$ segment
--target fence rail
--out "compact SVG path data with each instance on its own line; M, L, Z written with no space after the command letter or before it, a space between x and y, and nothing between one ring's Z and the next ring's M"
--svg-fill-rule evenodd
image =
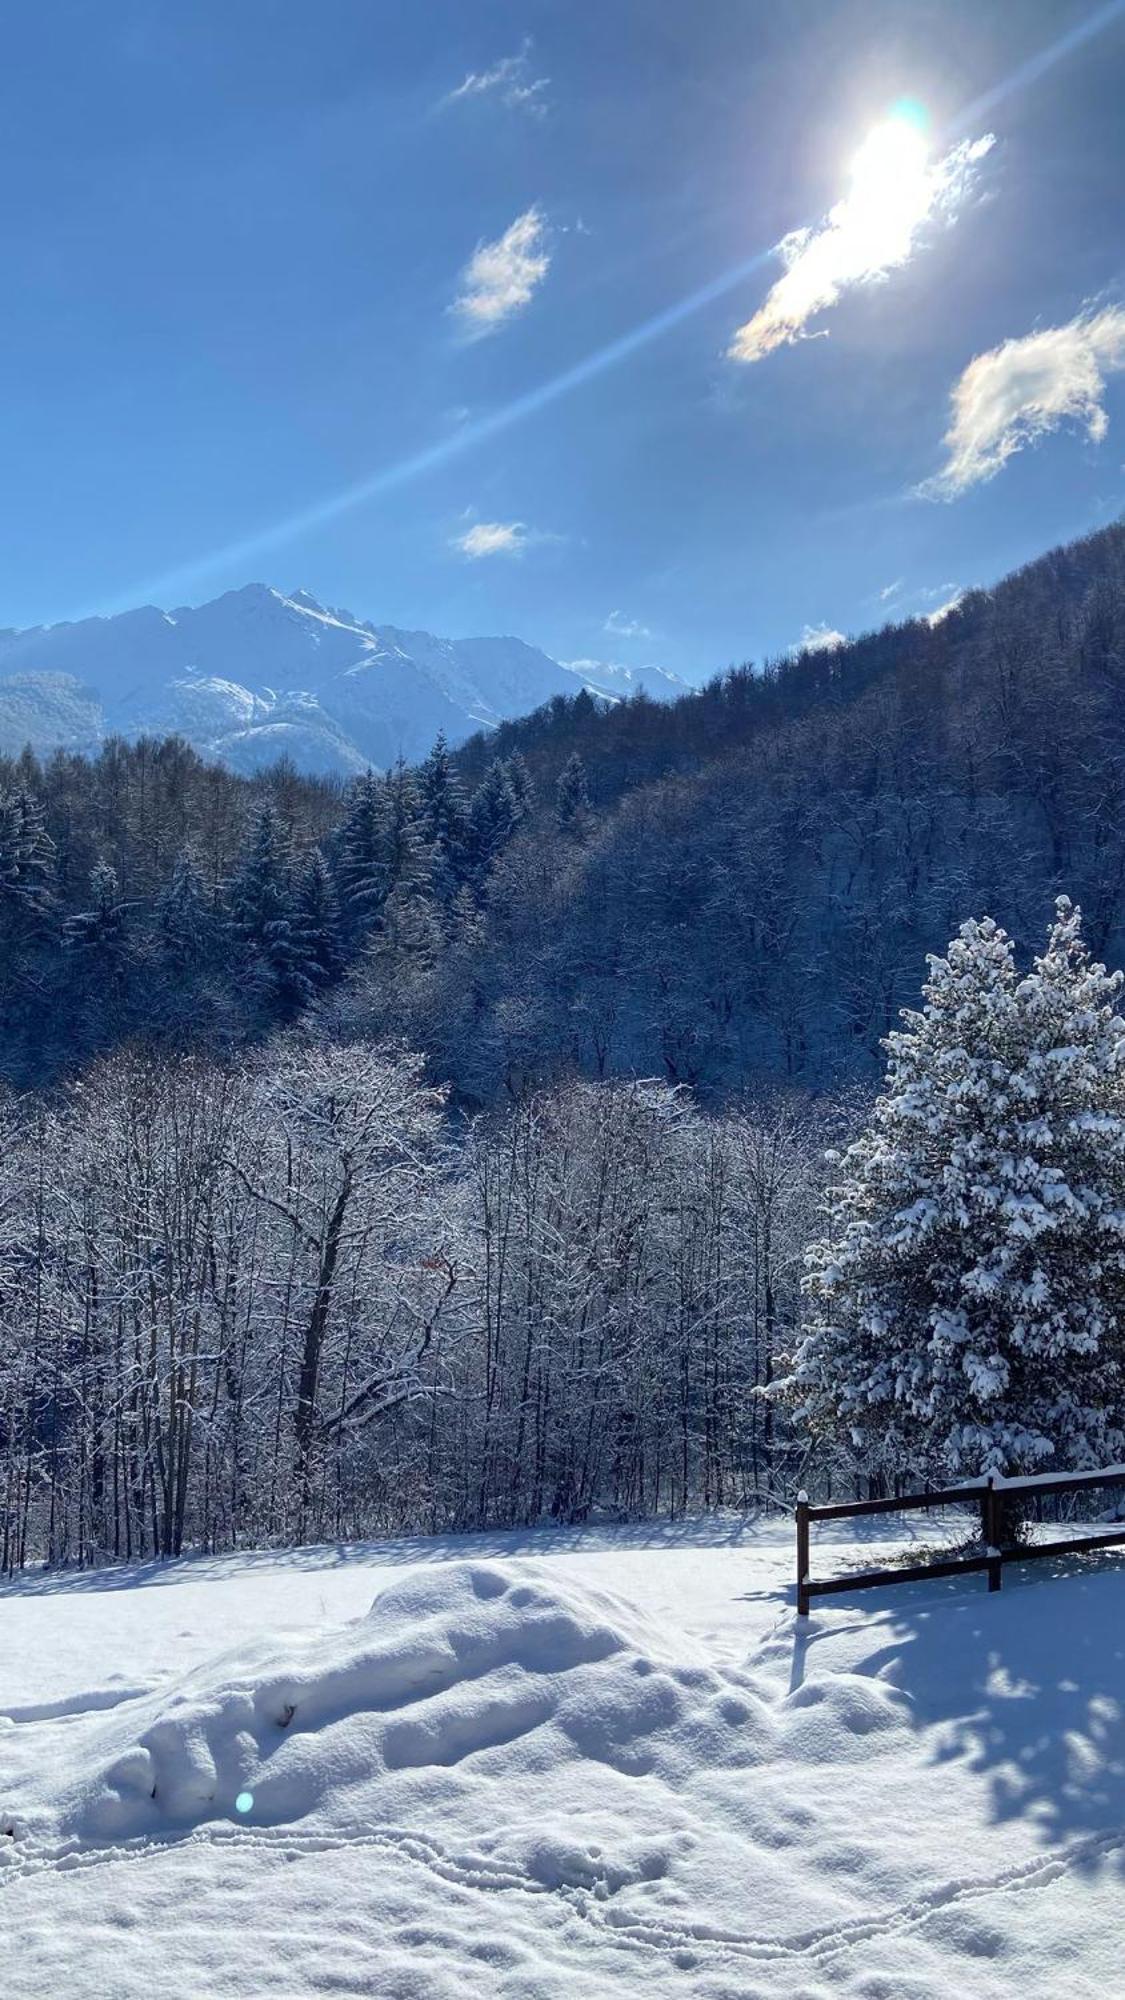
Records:
M872 1500L811 1506L805 1493L798 1494L796 1516L798 1616L807 1616L812 1597L961 1574L987 1573L989 1592L1001 1589L1003 1567L1008 1563L1125 1545L1125 1529L1030 1544L1003 1543L1005 1502L1027 1495L1065 1497L1081 1492L1125 1486L1125 1466L1119 1465L1092 1472L1051 1474L1024 1477L991 1477L985 1482ZM816 1522L975 1504L980 1507L983 1553L846 1573L831 1578L810 1578L810 1525Z

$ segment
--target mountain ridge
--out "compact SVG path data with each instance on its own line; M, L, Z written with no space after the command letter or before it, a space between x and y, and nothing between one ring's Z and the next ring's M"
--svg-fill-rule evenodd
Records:
M585 686L603 702L616 703L641 690L664 701L689 691L685 683L657 668L630 669L599 661L562 662L513 635L489 635L450 640L421 629L374 624L344 609L325 607L303 586L288 595L268 585L251 582L196 606L141 606L118 614L0 632L0 751L88 749L108 735L178 734L201 752L248 773L288 756L303 772L347 776L367 768L420 760L441 732L452 746Z

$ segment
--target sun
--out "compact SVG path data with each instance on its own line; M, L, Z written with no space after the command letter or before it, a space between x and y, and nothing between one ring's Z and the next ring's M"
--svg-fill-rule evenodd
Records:
M871 129L852 161L849 191L845 201L848 236L872 267L897 261L909 246L912 235L929 210L932 197L932 172L923 115L914 105L902 105Z

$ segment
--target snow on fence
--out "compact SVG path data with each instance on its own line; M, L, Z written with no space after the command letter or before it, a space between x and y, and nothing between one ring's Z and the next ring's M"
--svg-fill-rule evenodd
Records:
M1050 1473L1023 1477L994 1475L983 1482L882 1499L812 1506L803 1492L798 1495L796 1513L798 1616L807 1616L811 1597L886 1585L970 1573L987 1573L989 1591L1000 1590L1004 1564L1047 1556L1089 1552L1096 1548L1125 1544L1125 1528L1031 1544L1003 1544L1004 1503L1021 1494L1041 1494L1048 1490L1053 1498L1098 1489L1125 1486L1125 1466L1117 1465L1086 1473ZM983 1553L974 1556L942 1558L913 1564L858 1571L826 1579L810 1579L810 1524L814 1522L964 1505L972 1501L980 1504Z

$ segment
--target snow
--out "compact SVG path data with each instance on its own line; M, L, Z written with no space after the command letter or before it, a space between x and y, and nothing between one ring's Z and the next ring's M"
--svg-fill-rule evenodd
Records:
M303 588L289 597L263 584L250 584L197 607L179 607L173 615L152 606L106 617L0 634L0 747L16 754L27 739L42 747L87 749L112 732L135 735L173 731L240 770L255 770L285 753L309 771L351 775L371 765L389 766L400 753L413 762L426 755L440 729L453 746L477 730L579 690L573 673L545 653L511 636L452 639L357 621L348 613L328 610Z
M30 1996L378 1994L396 2000L603 2000L645 1993L702 1999L941 2000L1114 1991L1125 1818L1122 1616L1125 1569L1111 1556L1010 1567L1000 1596L970 1580L896 1586L794 1616L792 1521L713 1518L664 1526L515 1533L254 1553L67 1576L33 1574L4 1588L0 1618L0 1927L9 1990ZM875 1540L840 1522L818 1532L833 1568L903 1546L919 1524L883 1516ZM958 1530L947 1514L924 1537Z
M1107 1484L1125 1483L1125 1464L1118 1463L1086 1471L1076 1470L1061 1470L1030 1475L1014 1475L992 1474L992 1484L997 1490L1015 1487L1042 1488L1068 1484L1076 1478L1090 1479L1092 1489L1100 1479Z

